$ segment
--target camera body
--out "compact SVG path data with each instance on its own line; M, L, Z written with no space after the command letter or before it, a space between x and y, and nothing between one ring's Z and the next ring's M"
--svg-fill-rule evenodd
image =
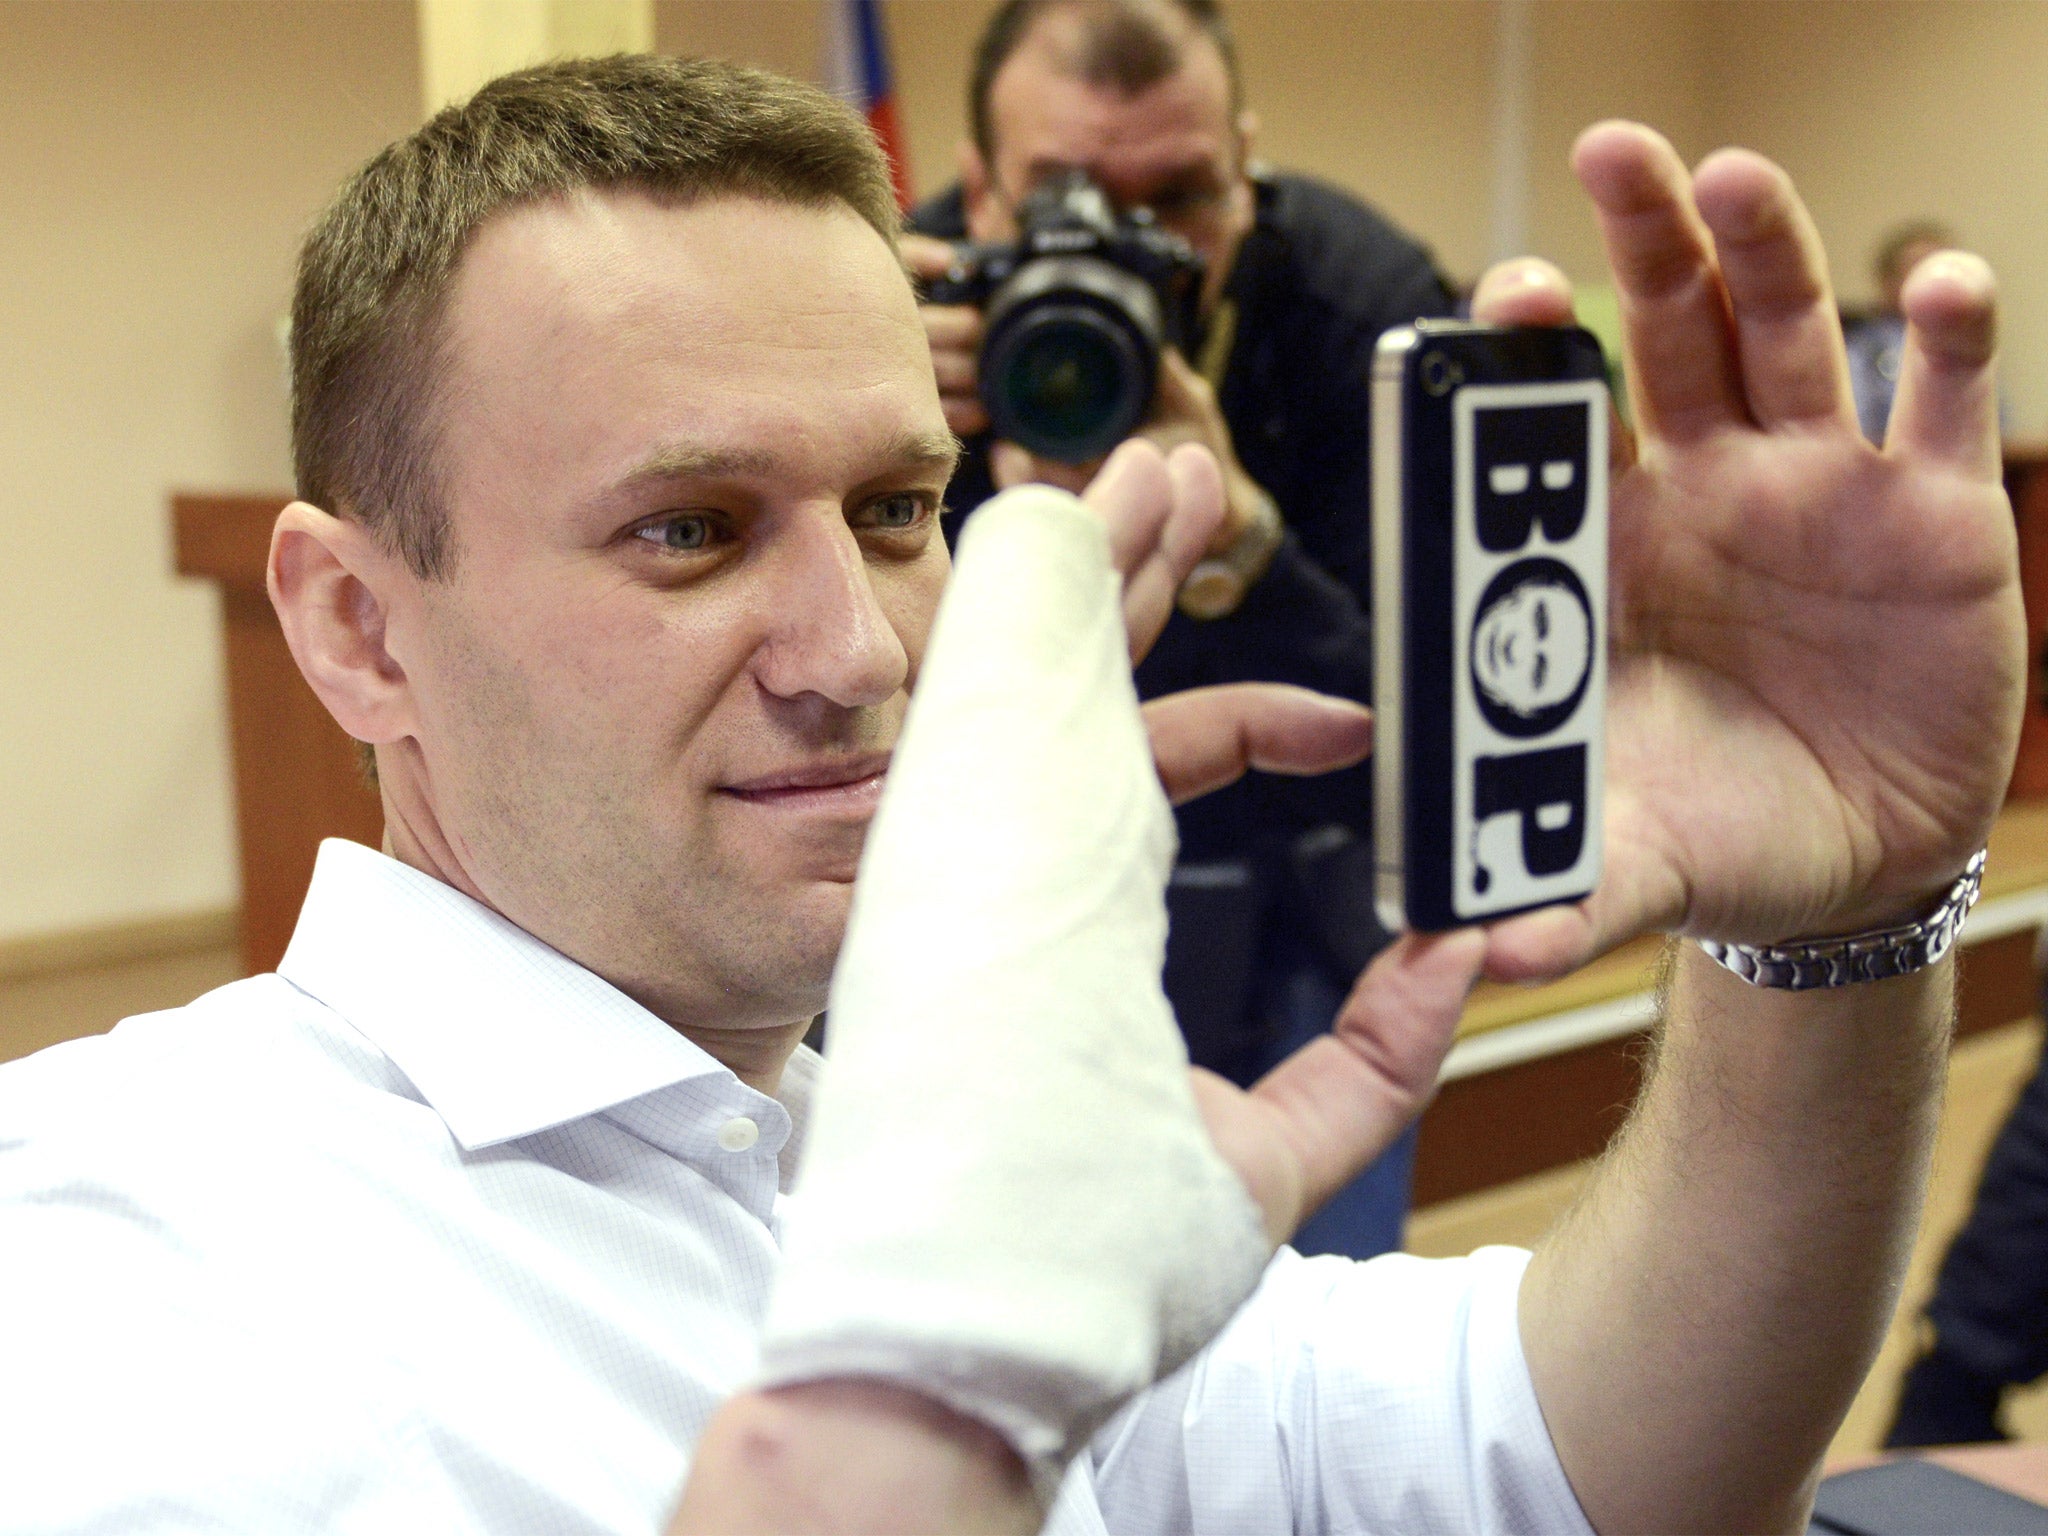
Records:
M949 271L926 288L928 303L974 305L983 311L986 328L979 359L979 389L995 434L1042 457L1082 464L1104 455L1141 425L1150 407L1163 348L1189 349L1197 331L1204 261L1184 240L1160 228L1146 208L1120 215L1084 170L1074 169L1036 189L1019 208L1020 237L1014 242L962 245Z
M1379 910L1388 926L1435 931L1587 896L1600 874L1607 632L1607 492L1609 401L1602 349L1589 332L1567 328L1500 329L1460 322L1427 321L1386 333L1378 343L1374 370L1375 800Z

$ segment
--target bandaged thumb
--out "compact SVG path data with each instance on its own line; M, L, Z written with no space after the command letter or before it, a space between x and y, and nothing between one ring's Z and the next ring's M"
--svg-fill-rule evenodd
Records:
M1203 1131L1191 1092L1185 1051L1160 984L1174 829L1136 705L1116 577L1101 521L1070 494L1029 486L998 495L968 522L859 872L850 926L831 990L829 1060L784 1229L784 1259L763 1335L762 1385L853 1374L892 1378L1000 1429L1040 1473L1065 1462L1124 1400L1183 1361L1218 1331L1254 1287L1271 1250L1254 1203Z

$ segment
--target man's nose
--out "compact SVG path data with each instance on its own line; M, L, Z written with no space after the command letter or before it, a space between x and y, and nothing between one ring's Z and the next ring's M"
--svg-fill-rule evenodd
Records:
M835 508L829 514L798 514L781 542L772 574L771 616L766 639L756 659L756 677L769 692L786 699L814 695L847 708L884 703L906 682L909 659L899 636L877 598L869 567L854 533Z

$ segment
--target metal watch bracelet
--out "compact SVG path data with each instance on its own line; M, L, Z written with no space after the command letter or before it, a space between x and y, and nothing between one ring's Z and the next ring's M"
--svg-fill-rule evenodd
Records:
M1936 908L1924 918L1910 924L1841 937L1763 947L1701 939L1698 947L1724 967L1754 986L1798 991L1840 987L1909 974L1938 963L1952 947L1980 891L1986 853L1980 849Z
M1275 503L1262 491L1261 498L1244 532L1223 552L1199 562L1184 581L1178 595L1178 606L1190 618L1206 621L1224 617L1236 611L1254 585L1264 576L1283 540L1286 528Z

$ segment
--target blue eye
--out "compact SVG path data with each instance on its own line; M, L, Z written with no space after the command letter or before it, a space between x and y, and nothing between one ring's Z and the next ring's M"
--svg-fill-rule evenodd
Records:
M878 528L899 530L915 527L924 516L925 506L921 499L911 495L897 495L883 498L872 504L869 510L872 523Z
M668 518L639 530L635 536L669 550L687 552L702 549L710 542L712 531L709 519L700 515L688 515Z

